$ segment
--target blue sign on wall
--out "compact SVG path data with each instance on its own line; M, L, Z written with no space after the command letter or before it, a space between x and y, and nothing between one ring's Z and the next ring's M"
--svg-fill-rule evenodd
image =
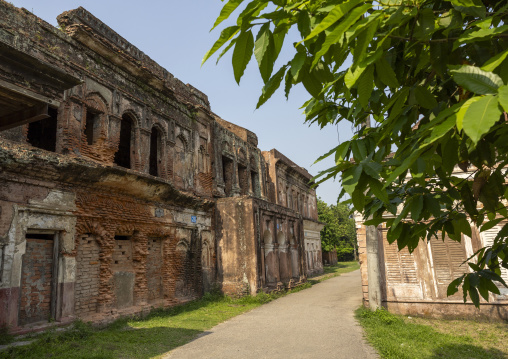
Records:
M197 216L191 216L191 223L196 223L197 221Z

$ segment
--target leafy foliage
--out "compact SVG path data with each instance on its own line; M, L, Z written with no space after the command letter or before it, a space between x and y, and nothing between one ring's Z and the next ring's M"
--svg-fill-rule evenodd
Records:
M287 96L295 84L302 84L312 97L304 105L307 121L322 126L347 121L357 128L354 138L339 145L322 158L335 156L335 166L319 174L317 183L340 175L344 192L348 193L356 210L362 212L372 225L387 222L389 241L413 251L422 239L446 235L459 242L464 234L471 236L471 224L485 230L508 219L506 204L508 193L505 182L508 148L508 24L508 3L504 1L482 0L390 0L375 1L342 0L250 0L238 16L236 25L225 29L204 60L224 45L226 52L234 46L233 65L236 79L243 72L242 67L254 52L265 85L257 105L261 106L282 85ZM480 295L488 301L488 292L500 293L494 282L506 285L500 276L501 267L508 268L508 226L504 225L492 247L479 250L470 264L471 271L450 285L450 294L462 283L465 299L468 294L477 306ZM301 41L294 44L293 58L282 59L283 65L272 73L286 35L291 27L300 34ZM229 0L221 13L221 21L231 14L230 10L239 0ZM249 49L245 49L245 39L252 39L257 30L256 42L248 41ZM249 58L235 59L235 54L243 54ZM375 120L372 127L365 125L371 119Z
M338 259L340 261L354 259L354 250L356 242L356 235L354 219L350 218L350 209L346 204L338 202L337 205L329 205L318 197L317 206L319 221L326 223L324 227L321 231L321 237L322 249L326 251L336 250Z

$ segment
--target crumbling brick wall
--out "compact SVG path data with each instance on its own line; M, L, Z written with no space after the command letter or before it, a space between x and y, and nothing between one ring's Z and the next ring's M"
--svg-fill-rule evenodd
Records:
M100 248L94 236L90 234L78 237L76 261L75 305L75 314L79 317L84 317L97 312L97 299L99 292L100 263L99 259L100 253Z

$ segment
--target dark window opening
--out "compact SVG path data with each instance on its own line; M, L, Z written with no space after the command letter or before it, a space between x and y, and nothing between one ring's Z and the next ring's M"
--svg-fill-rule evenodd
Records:
M45 150L55 152L56 150L57 124L57 117L58 113L57 109L52 108L48 108L48 112L49 118L34 122L30 123L28 126L28 130L27 139L30 144L35 147Z
M100 113L95 111L91 108L87 108L86 113L85 136L86 136L87 144L89 145L93 145L95 140L96 140L95 135L96 129L99 125L99 121Z
M125 241L130 240L130 236L127 236L117 235L113 238L116 240L121 240ZM121 246L120 248L122 248Z
M239 163L238 168L238 176L240 189L241 195L247 195L249 186L248 185L248 177L247 168Z
M131 168L131 159L130 154L131 150L132 130L132 123L131 119L127 116L123 116L121 121L120 132L120 137L118 150L115 154L114 163L122 167L127 168Z
M259 197L260 195L260 191L259 178L258 173L251 171L251 181L252 191L253 195Z
M149 174L154 176L158 176L159 174L160 150L159 152L160 134L157 128L153 127L151 132L150 141L149 167Z
M54 234L35 233L27 233L25 237L26 238L44 240L53 240L54 238Z
M225 192L226 196L230 196L232 188L234 171L233 162L233 161L226 157L222 157L223 171L223 178L225 186Z

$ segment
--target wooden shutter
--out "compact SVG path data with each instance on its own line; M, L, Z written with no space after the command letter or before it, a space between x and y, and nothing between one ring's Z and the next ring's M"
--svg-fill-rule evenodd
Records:
M452 240L447 236L443 239L431 239L431 247L435 277L438 289L438 296L441 298L447 298L446 292L447 288L451 281L469 271L466 263L462 264L467 258L463 238L460 243Z
M495 226L492 228L486 231L480 233L481 236L483 241L483 245L486 246L492 246L493 243L496 236L500 230L501 230L505 223L501 223L500 225ZM506 281L504 282L508 283L508 270L504 268L501 268L501 277ZM508 293L508 289L503 286L503 285L499 283L498 286L501 290L501 294L507 295Z
M418 284L419 282L416 271L416 266L414 257L405 247L403 250L399 251L396 243L390 244L385 239L384 247L385 257L386 279L388 283Z

